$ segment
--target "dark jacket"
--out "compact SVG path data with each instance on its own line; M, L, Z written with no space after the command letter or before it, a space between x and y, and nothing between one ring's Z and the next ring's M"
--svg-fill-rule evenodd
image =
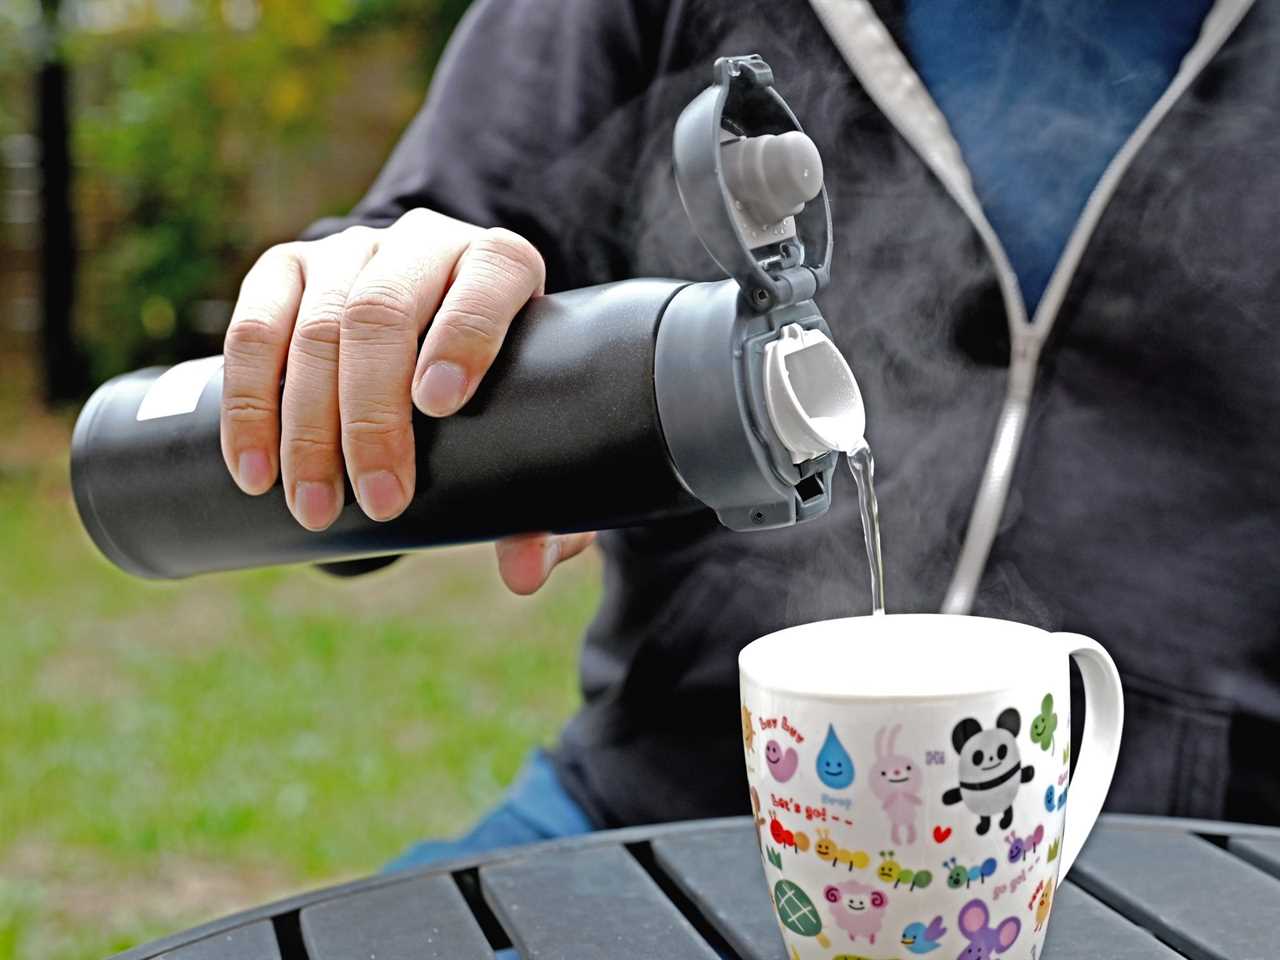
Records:
M1280 116L1280 1L1260 0L1194 51L1183 79L1093 207L1076 263L1067 264L1043 348L1010 488L972 611L1090 635L1110 649L1126 681L1129 723L1110 801L1114 809L1212 817L1224 815L1231 784L1251 782L1261 796L1280 797L1273 743L1253 749L1231 733L1280 721ZM481 225L504 225L532 239L548 261L550 290L637 276L719 277L685 222L670 170L670 140L677 113L709 81L716 56L759 52L825 158L837 242L831 285L818 299L863 388L877 463L890 611L938 610L954 571L1010 382L1010 315L1020 321L998 258L935 157L925 160L905 118L882 111L886 96L855 78L841 40L803 0L478 0L457 32L424 107L352 220L379 225L420 204ZM582 650L583 707L565 730L554 759L567 788L601 826L745 812L735 655L751 639L783 626L870 609L854 489L841 474L828 517L785 531L735 535L701 519L605 534L605 596ZM313 236L348 221L325 221Z

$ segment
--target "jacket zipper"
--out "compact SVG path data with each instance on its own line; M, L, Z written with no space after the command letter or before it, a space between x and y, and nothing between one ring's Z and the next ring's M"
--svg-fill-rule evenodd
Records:
M1058 261L1033 318L1028 319L1025 302L1008 256L982 209L960 149L938 107L868 0L809 0L834 43L868 95L933 172L969 218L993 262L1006 309L1011 345L1010 369L1005 396L960 553L941 608L944 613L967 614L971 609L1003 515L1029 412L1041 350L1050 333L1091 237L1130 164L1172 107L1227 40L1255 0L1217 0L1203 23L1200 34L1167 88L1107 166L1094 187Z

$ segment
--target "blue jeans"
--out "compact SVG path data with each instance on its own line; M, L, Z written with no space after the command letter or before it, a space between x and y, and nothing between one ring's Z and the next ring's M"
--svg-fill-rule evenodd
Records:
M479 855L497 849L586 833L595 829L581 808L565 792L546 753L538 749L529 756L504 799L465 834L452 840L436 840L419 843L385 866L387 872L426 866L445 860Z

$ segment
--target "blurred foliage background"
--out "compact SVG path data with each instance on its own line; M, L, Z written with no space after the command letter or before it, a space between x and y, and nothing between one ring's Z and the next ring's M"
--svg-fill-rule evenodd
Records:
M0 5L0 652L0 958L96 958L230 911L374 870L411 841L460 832L496 798L532 745L548 742L576 702L574 663L578 638L599 594L595 560L569 565L536 600L505 595L484 547L410 558L365 581L335 582L307 570L264 571L165 586L136 582L105 564L78 528L67 485L67 442L77 403L45 404L41 369L40 180L36 78L48 62L64 62L69 85L75 273L54 263L54 283L74 284L70 329L85 361L83 389L127 368L217 352L242 274L263 248L358 200L416 107L465 0L1 0Z
M59 17L42 17L36 0L6 0L0 22L5 128L10 133L30 125L30 97L23 91L40 58L60 53L72 69L74 199L84 265L75 324L97 379L149 362L185 356L219 335L242 273L263 245L292 237L313 218L348 209L361 194L396 134L420 102L432 69L467 0L63 0Z
M288 239L309 219L349 208L358 198L393 134L417 106L444 40L466 4L459 0L201 0L188 3L139 4L137 18L110 32L78 30L67 41L78 72L76 146L88 169L77 194L88 220L86 241L95 254L88 263L84 332L98 376L189 351L192 339L218 332L249 254L267 240ZM156 11L164 6L183 10L167 27Z

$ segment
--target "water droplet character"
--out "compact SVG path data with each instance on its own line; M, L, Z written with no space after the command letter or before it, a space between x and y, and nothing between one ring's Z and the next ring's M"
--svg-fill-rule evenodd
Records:
M829 725L827 735L817 756L817 774L822 783L832 789L845 789L853 783L855 772L853 760L837 737L833 725Z

